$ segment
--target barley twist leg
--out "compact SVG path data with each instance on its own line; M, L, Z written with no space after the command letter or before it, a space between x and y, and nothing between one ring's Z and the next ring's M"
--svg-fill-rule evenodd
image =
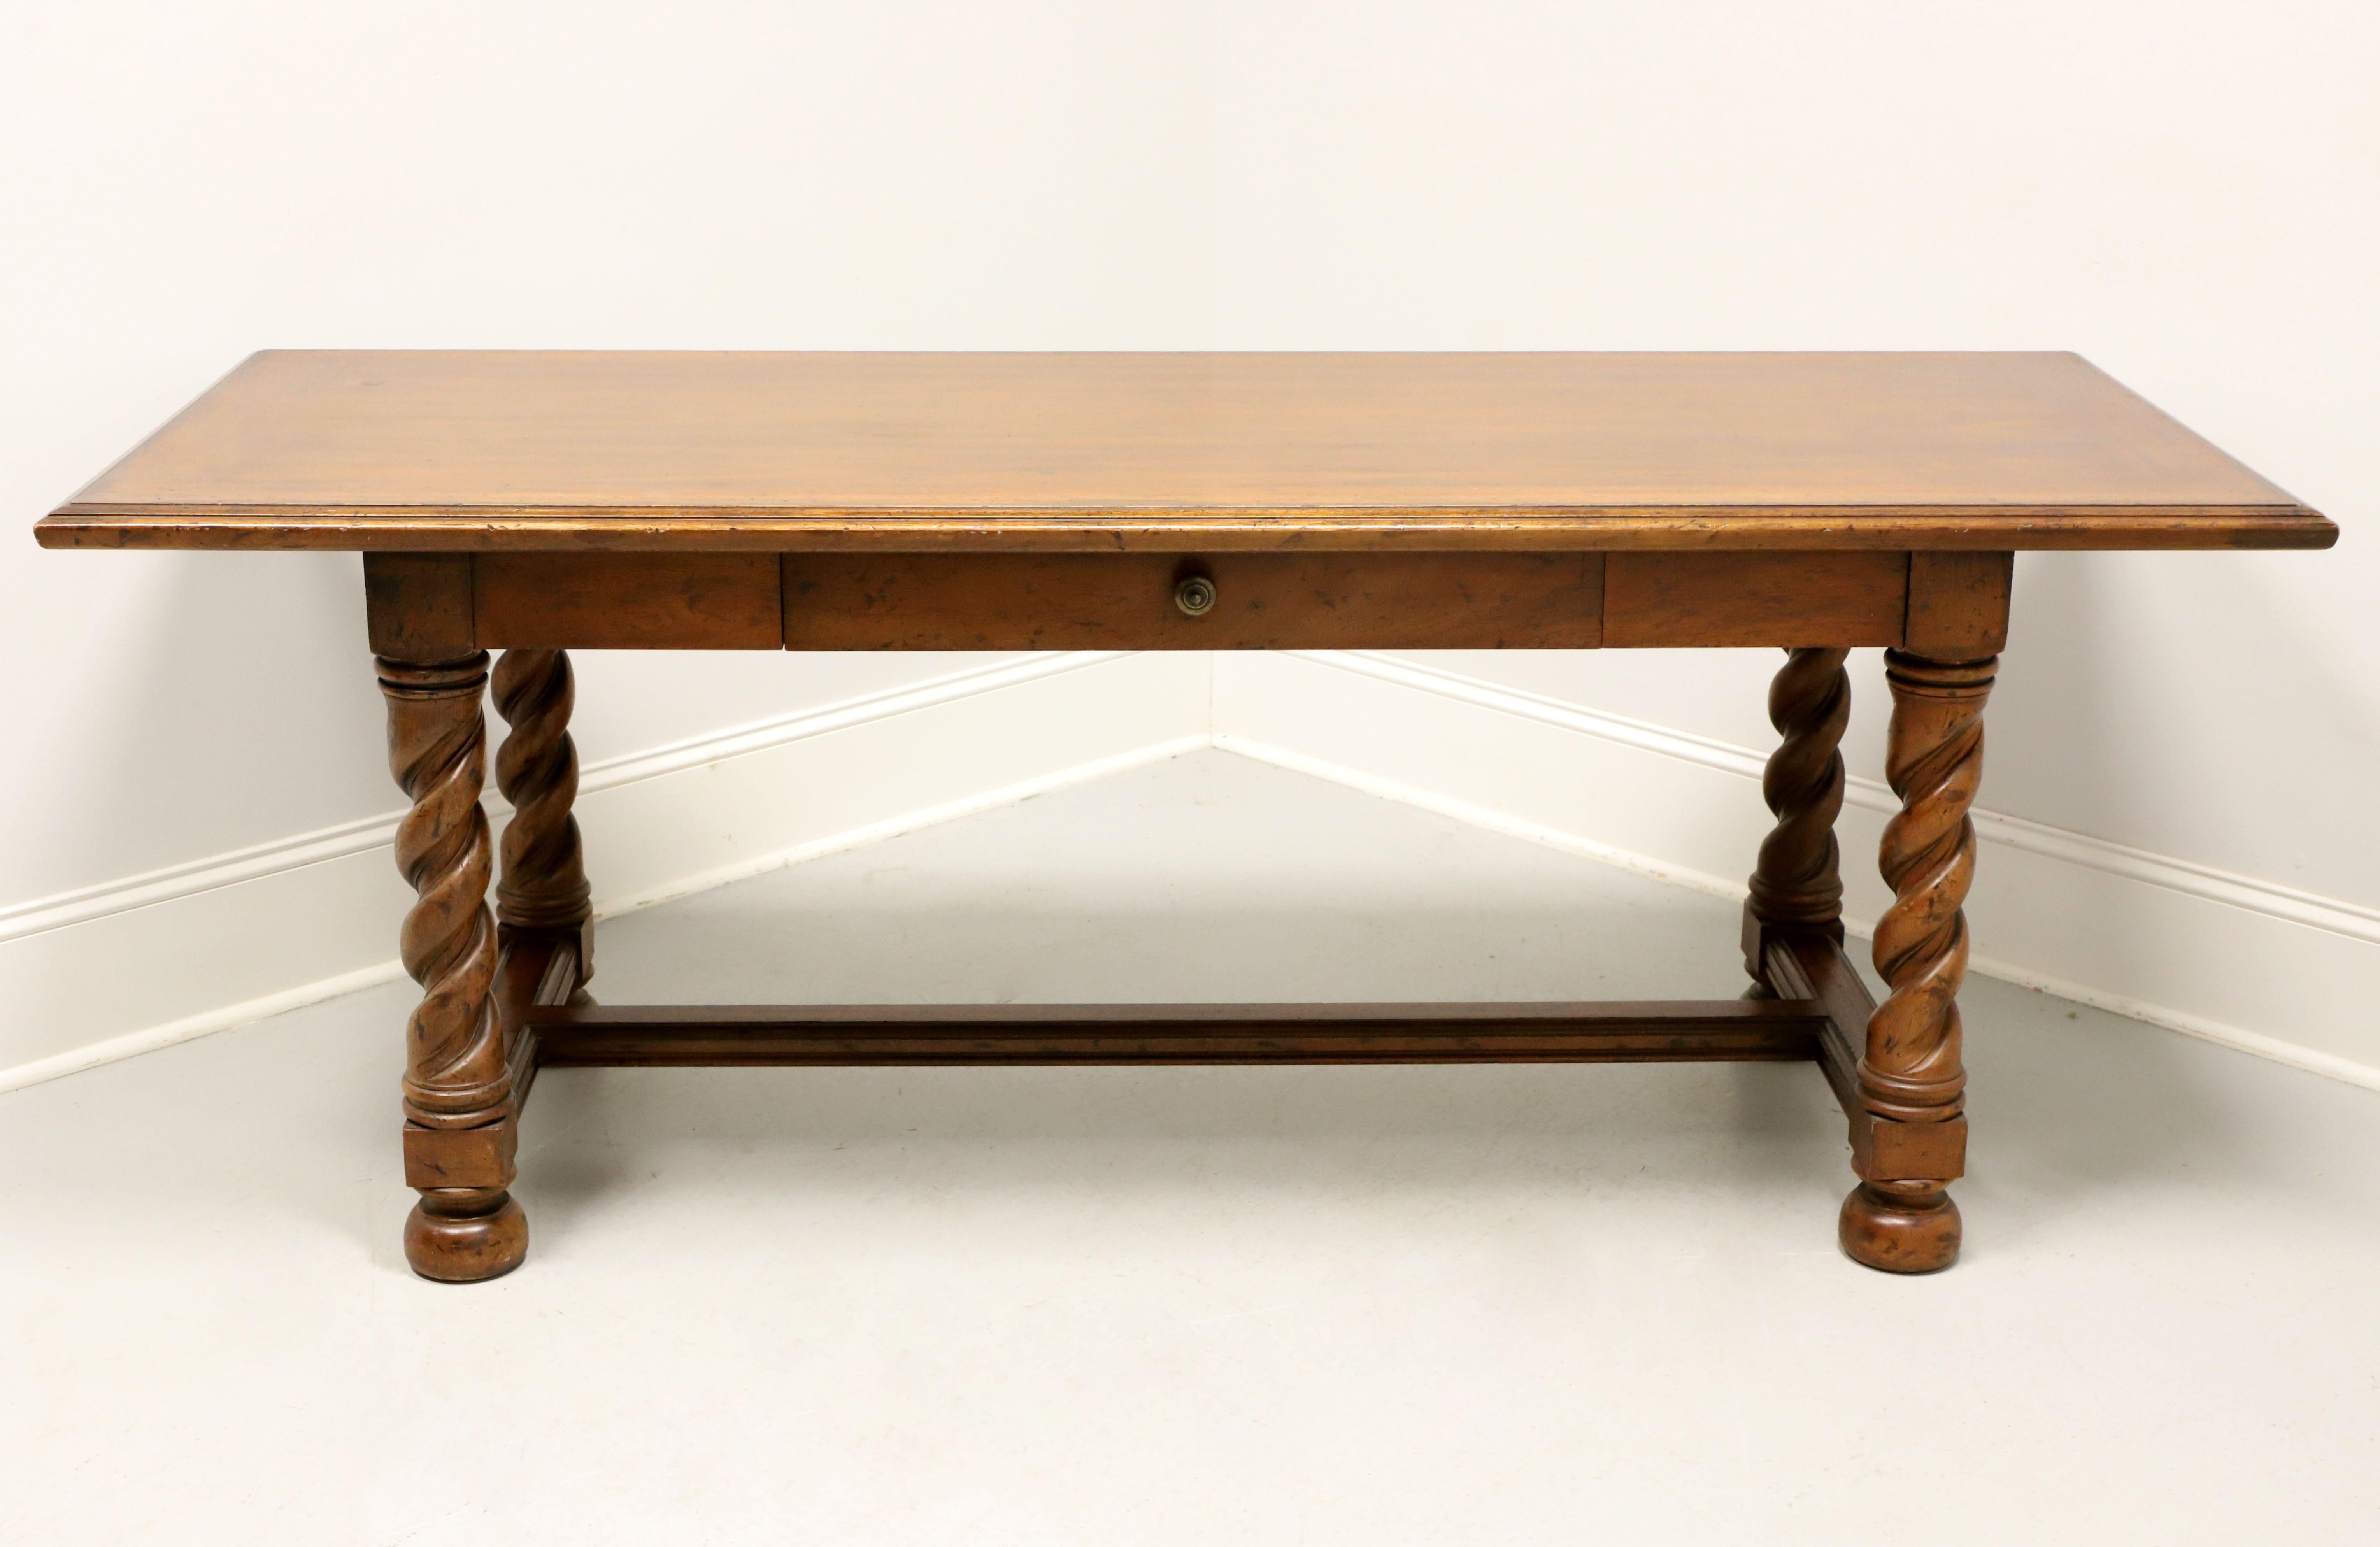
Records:
M1964 1082L1957 997L1969 956L1963 906L1974 871L1975 838L1970 812L1979 784L1983 738L1982 713L1996 674L1997 657L1970 662L1935 661L1896 651L1886 655L1893 704L1887 777L1903 806L1886 826L1880 867L1896 897L1876 926L1873 958L1890 993L1870 1020L1856 1078L1861 1103L1876 1125L1941 1123L1962 1120ZM1959 1167L1946 1164L1944 1175L1862 1175L1862 1181L1846 1200L1840 1220L1842 1247L1855 1260L1887 1271L1925 1272L1948 1266L1959 1253L1961 1220L1947 1190Z
M1835 825L1843 799L1845 774L1839 747L1848 719L1850 698L1845 649L1793 649L1773 681L1768 700L1769 718L1782 739L1765 765L1762 795L1778 822L1762 844L1749 888L1743 939L1746 971L1762 985L1765 936L1771 929L1816 930L1840 941L1841 887Z
M516 810L502 840L502 871L496 892L496 914L506 930L568 931L578 938L580 981L592 972L585 930L591 914L579 830L572 810L579 781L576 750L567 728L575 699L573 676L566 654L558 649L505 651L492 671L494 703L510 729L496 757L496 784Z
M399 822L395 849L399 869L417 893L400 935L403 964L424 992L407 1024L407 1066L403 1081L407 1181L422 1194L405 1228L407 1260L424 1277L456 1282L492 1278L520 1264L528 1248L526 1217L509 1194L515 1140L514 1106L506 1051L490 994L498 958L494 927L485 904L492 859L488 822L480 805L486 743L480 702L488 678L483 652L452 663L420 664L379 659L378 671L387 706L390 768L413 805Z

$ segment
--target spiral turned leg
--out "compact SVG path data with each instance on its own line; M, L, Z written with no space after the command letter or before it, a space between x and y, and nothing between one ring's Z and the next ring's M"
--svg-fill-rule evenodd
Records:
M521 1264L527 1249L527 1218L507 1192L514 1176L515 1112L506 1053L490 993L498 960L495 928L485 904L492 858L489 826L480 805L486 742L480 704L489 658L481 652L457 661L424 664L379 658L378 672L387 706L391 772L412 802L395 834L396 862L417 895L401 931L401 959L424 993L408 1022L407 1071L402 1083L407 1182L422 1194L405 1228L407 1262L423 1277L457 1283L495 1277Z
M492 680L496 707L510 729L496 756L496 783L516 810L504 835L495 911L505 931L568 931L577 941L580 981L592 972L587 928L591 913L579 831L572 810L578 782L577 754L567 728L575 697L572 670L564 651L517 649L505 652L495 665Z
M1935 661L1896 651L1886 655L1893 703L1887 774L1903 807L1886 826L1880 867L1896 897L1877 924L1873 958L1890 993L1871 1018L1856 1077L1860 1102L1877 1125L1962 1122L1965 1076L1961 1060L1961 1023L1955 998L1969 957L1962 906L1973 878L1976 840L1969 813L1979 785L1983 736L1981 715L1995 677L1997 656L1971 662ZM1959 1167L1945 1165L1941 1175L1880 1175L1871 1163L1841 1210L1840 1236L1845 1252L1869 1266L1894 1272L1925 1272L1949 1266L1960 1250L1960 1218L1947 1190Z
M1850 697L1845 649L1792 649L1769 690L1768 715L1782 739L1765 765L1762 793L1778 823L1761 845L1746 906L1743 942L1746 969L1765 994L1764 961L1767 934L1777 930L1812 930L1840 942L1841 886L1834 826L1843 800L1845 773L1839 748L1848 718Z

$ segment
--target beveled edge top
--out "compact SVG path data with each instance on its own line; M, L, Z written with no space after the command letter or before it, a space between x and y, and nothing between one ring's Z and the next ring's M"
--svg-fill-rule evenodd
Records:
M896 521L868 512L630 508L550 515L532 509L435 510L414 507L123 507L68 504L35 525L42 548L476 552L1252 552L1269 551L2017 550L2329 549L2338 542L2338 525L2303 505L2217 506L1946 506L1828 507L1650 506L1511 509L1215 508L1190 513L1062 509L905 511Z
M265 351L250 359L35 529L42 546L382 551L953 551L2321 548L2337 542L2337 527L2071 355L1421 356L653 355L410 351ZM711 457L741 479L735 503L676 502L713 481ZM2049 456L2058 501L2028 503L2046 482L2010 477L2029 457ZM1815 483L1847 497L1805 505L1762 497ZM1842 470L1816 480L1766 475L1812 459ZM1560 493L1702 496L1566 503ZM842 503L779 503L832 486ZM2066 500L2138 487L2139 501ZM1361 504L1367 480L1402 496ZM1126 475L1096 490L1102 458ZM885 449L888 429L927 437ZM1986 492L1999 497L1862 499ZM1312 502L1245 500L1293 490ZM1415 419L1415 387L1436 394ZM1064 504L1015 496L1064 492Z

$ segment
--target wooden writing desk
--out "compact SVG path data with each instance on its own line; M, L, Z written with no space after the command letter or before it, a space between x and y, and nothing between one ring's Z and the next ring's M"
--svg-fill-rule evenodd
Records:
M403 1097L409 1262L431 1279L484 1280L524 1261L528 1224L510 1194L520 1111L540 1066L1815 1059L1848 1113L1857 1182L1840 1216L1843 1249L1868 1266L1914 1273L1954 1261L1965 1136L1958 1011L1984 704L2004 640L2014 549L2327 547L2337 529L2071 355L1055 355L271 352L255 356L37 529L45 547L358 549L396 778L413 802L395 847L418 899L403 924L402 959L425 993L410 1020ZM1757 855L1744 920L1745 999L1707 1003L1187 1006L625 1008L591 1003L589 892L575 819L569 648L936 649L1649 647L1783 647L1769 713L1782 738L1763 785L1778 823ZM1874 942L1888 996L1876 1006L1843 953L1834 820L1842 798L1847 649L1885 646L1893 706L1887 774L1904 806L1886 829L1881 867L1896 895ZM497 871L485 816L482 698L491 680L507 735L495 778L516 808Z

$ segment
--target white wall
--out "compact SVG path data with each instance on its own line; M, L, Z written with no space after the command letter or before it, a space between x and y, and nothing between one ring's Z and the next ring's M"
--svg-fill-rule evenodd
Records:
M0 648L15 665L0 693L19 755L0 761L0 907L392 809L351 555L44 554L21 530L248 352L261 346L960 347L1183 337L1205 324L1194 238L1211 222L1211 201L1184 177L1206 160L1206 84L1181 67L1175 30L1087 6L1026 20L991 7L711 7L565 6L50 5L0 4L0 503L20 532L0 554ZM591 759L953 669L952 659L584 659L582 749Z
M0 701L16 755L0 761L0 908L391 810L349 556L43 554L20 530L254 347L2075 347L2346 526L2337 552L2282 555L2033 555L2020 564L2016 637L1993 714L1985 803L2007 813L2364 906L2380 905L2380 833L2367 798L2380 742L2380 563L2362 538L2380 483L2380 9L2362 0L1886 6L1854 4L812 5L46 5L0 0L0 502L21 534L0 553ZM584 745L593 760L949 671L962 662L756 657L585 661ZM1749 746L1761 744L1765 658L1613 655L1466 659L1469 673ZM1852 752L1875 770L1880 696L1869 680Z

